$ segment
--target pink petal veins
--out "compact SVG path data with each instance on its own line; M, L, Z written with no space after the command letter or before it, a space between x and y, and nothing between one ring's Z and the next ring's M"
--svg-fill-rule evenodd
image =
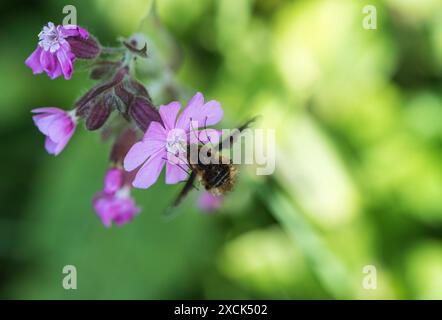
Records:
M137 174L133 182L133 186L139 188L146 189L156 182L158 178L165 163L165 153L162 149L159 152L151 156L146 162L140 169Z

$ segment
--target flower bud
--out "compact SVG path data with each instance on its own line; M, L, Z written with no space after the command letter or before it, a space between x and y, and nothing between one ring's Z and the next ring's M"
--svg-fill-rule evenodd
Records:
M90 109L89 113L86 120L86 128L91 131L96 130L102 127L108 118L111 112L111 109L104 99L103 100L99 100L97 104L91 108Z
M119 168L114 167L107 170L104 181L104 189L103 191L108 194L113 194L119 190L123 185L123 178L124 172L123 170Z
M124 104L127 107L121 112L126 113L127 109L130 105L132 102L134 98L134 95L132 94L127 90L125 88L122 82L114 87L114 91L115 93L118 97Z
M141 96L146 98L150 101L152 101L152 100L147 90L144 85L137 81L132 79L131 78L128 82L127 80L126 86L131 92L138 96Z
M112 110L117 110L124 117L129 121L129 119L127 115L127 107L125 103L115 94L112 92L108 93L107 93L104 99L105 99L106 103L110 108Z
M98 42L91 36L86 39L79 36L71 37L66 39L70 45L72 53L78 58L83 59L93 59L99 55L101 51L101 48Z
M152 104L150 101L145 98L141 97L136 97L129 109L129 114L134 121L140 129L144 132L146 131L152 121L156 121L162 123L162 121L158 111Z
M108 91L121 82L124 78L128 71L127 68L121 68L110 81L100 84L96 86L91 89L85 94L75 103L76 111L76 115L80 117L85 117L88 113L90 108L95 104L94 100L99 100L106 91Z
M75 103L76 109L76 115L80 117L82 117L86 116L95 99L96 99L102 94L112 87L112 83L104 83L106 84L101 84L92 88L85 94Z

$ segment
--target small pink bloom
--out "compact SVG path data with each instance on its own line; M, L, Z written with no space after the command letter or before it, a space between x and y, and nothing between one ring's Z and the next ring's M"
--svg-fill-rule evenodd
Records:
M35 113L33 120L38 129L46 136L45 147L48 153L54 155L58 155L64 148L74 133L76 125L76 118L72 113L68 113L61 109L53 107L48 107L42 108L33 109L32 112Z
M105 176L104 185L104 192L110 194L117 192L117 190L121 188L123 184L123 174L124 172L120 169L116 168L112 168L107 171L107 172Z
M54 79L63 74L66 80L70 80L73 70L73 65L76 57L72 51L72 49L67 39L70 37L78 37L82 39L88 39L89 35L86 30L77 26L70 25L64 26L60 25L56 26L51 22L49 22L38 35L39 41L37 48L26 60L26 65L32 69L34 74L46 72L51 79Z
M189 134L198 128L216 124L222 119L223 113L220 103L214 100L204 103L204 99L202 93L197 93L190 101L182 113L178 116L181 106L179 102L172 102L166 105L160 106L159 111L162 122L152 121L141 142L134 143L124 159L124 168L128 171L132 171L141 166L133 182L133 186L139 188L147 188L156 182L164 166L166 166L166 184L174 184L182 181L187 178L187 159L183 159L183 153L187 152L186 147L189 140ZM212 134L201 135L197 134L201 136L211 136Z
M209 192L204 192L199 196L198 203L198 207L202 210L207 212L211 212L215 211L221 206L222 202L222 196L216 196Z
M93 205L96 212L105 226L110 227L114 223L118 225L122 225L131 221L140 211L130 194L130 185L123 185L124 175L123 170L116 168L112 168L107 171L104 181L104 190L96 194L93 200Z
M122 225L131 221L140 211L140 209L136 207L134 200L130 196L117 192L116 194L112 195L104 193L100 193L94 198L93 203L94 208L100 218L102 222L106 227L110 227L113 222L118 225Z

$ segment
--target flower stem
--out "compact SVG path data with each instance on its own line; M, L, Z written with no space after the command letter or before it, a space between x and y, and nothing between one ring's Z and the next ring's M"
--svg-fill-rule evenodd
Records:
M114 54L123 53L127 50L125 48L121 47L102 47L102 53L109 54Z

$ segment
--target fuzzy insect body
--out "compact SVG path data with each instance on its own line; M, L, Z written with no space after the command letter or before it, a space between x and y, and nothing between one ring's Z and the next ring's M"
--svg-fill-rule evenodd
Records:
M210 163L206 164L200 163L193 165L191 165L192 170L196 173L196 176L205 189L215 195L219 196L233 190L238 172L238 169L232 164L230 162L226 163L225 159L220 156L218 163Z

